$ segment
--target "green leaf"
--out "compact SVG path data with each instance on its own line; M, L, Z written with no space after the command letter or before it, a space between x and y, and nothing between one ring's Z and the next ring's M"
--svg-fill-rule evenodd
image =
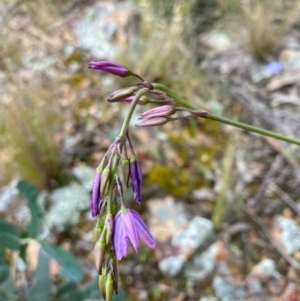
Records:
M17 229L14 225L9 223L5 221L0 219L0 232L4 232L12 234L16 236L19 236L19 233Z
M49 273L49 257L43 249L41 248L39 253L38 264L33 278L32 285L27 296L26 300L31 301L36 301L47 300L50 294L51 289L51 285Z
M40 242L40 243L43 249L46 253L57 261L61 267L60 272L61 275L72 281L76 282L80 282L83 278L83 274L82 269L78 261L74 255L60 247L54 246L47 243L43 241Z
M5 232L0 232L0 245L1 245L10 249L17 250L19 250L20 246L20 241L19 237L16 236L12 234Z
M27 200L29 209L30 209L31 215L31 221L29 225L28 224L27 229L32 236L35 237L39 235L41 231L41 224L43 216L42 212L40 208L37 203L38 191L35 186L30 183L29 183L24 180L20 180L17 185L17 187L22 194L24 195Z

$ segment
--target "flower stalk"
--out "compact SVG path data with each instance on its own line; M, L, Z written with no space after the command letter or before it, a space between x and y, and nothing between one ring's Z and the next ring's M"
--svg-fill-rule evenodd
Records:
M109 102L116 102L130 105L119 133L115 140L110 146L96 170L92 189L91 204L91 215L98 218L94 231L94 256L95 264L99 277L99 288L103 296L107 301L111 301L113 292L118 293L118 277L117 260L120 260L128 254L128 247L129 241L137 253L139 249L140 241L150 248L154 248L156 243L148 228L138 213L128 207L123 197L123 187L128 188L130 183L132 190L132 197L139 205L143 199L141 194L143 178L142 169L134 150L129 133L129 125L137 105L143 105L154 104L156 107L141 113L137 126L144 127L161 125L179 119L195 116L210 119L242 129L295 144L300 145L300 140L257 127L232 120L205 111L201 111L196 107L183 99L167 87L158 83L150 83L145 81L139 76L126 67L118 63L109 61L99 61L89 63L89 68L103 71L120 77L135 76L143 82L113 92L108 99ZM181 110L185 114L178 114Z

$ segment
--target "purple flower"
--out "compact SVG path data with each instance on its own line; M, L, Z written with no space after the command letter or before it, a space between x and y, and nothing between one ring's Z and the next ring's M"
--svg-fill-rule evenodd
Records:
M277 74L281 73L281 72L283 68L282 64L281 63L276 61L273 61L264 66L264 68L268 73L273 74Z
M141 202L141 198L142 178L142 171L140 165L134 156L133 155L130 159L130 176L132 184L133 194L135 201L140 204Z
M101 182L101 175L97 170L94 176L93 186L92 190L91 207L92 216L94 217L98 215L99 215L99 209L101 198L100 190Z
M122 77L126 77L132 74L130 70L124 66L118 63L111 61L93 61L89 63L88 67L92 69L96 69Z
M128 251L128 239L137 253L139 246L139 239L150 248L155 248L156 242L152 236L148 228L144 222L139 214L135 211L131 209L121 209L116 215L114 219L114 228L113 241L115 249L116 255L117 260L120 260L127 255Z

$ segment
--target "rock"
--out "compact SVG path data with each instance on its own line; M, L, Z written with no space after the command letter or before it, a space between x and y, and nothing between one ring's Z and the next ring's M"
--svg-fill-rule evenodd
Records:
M0 212L6 212L6 211L11 209L16 206L17 203L20 202L20 197L21 199L20 193L16 186L17 186L17 181L12 181L11 183L6 186L2 187L0 190Z
M6 186L5 186L0 189L0 211L1 215L5 216L6 221L14 223L17 227L23 228L29 223L31 218L31 214L29 208L28 208L26 199L22 195L17 188L18 181L13 181Z
M161 271L170 275L174 276L178 274L187 260L191 257L198 248L202 246L213 233L213 224L210 220L197 216L193 217L189 222L189 215L185 212L183 204L176 203L172 197L167 197L163 200L157 199L149 201L148 205L150 214L149 223L149 228L157 242L157 245L155 251L156 256L159 261L159 267Z
M232 42L228 36L224 33L220 31L216 30L215 30L205 33L200 36L200 40L201 44L213 50L217 53L223 52L224 51L228 49L232 46Z
M288 70L291 69L300 69L300 50L290 49L285 48L287 49L283 49L280 54L280 61L282 64L284 69Z
M80 212L89 208L90 206L90 193L81 185L77 183L72 183L67 186L55 190L50 194L49 198L52 204L51 208L45 217L46 221L49 226L56 226L59 230L63 230L64 226L69 225L75 225L79 222Z
M222 240L218 240L213 244L204 252L198 255L195 255L190 262L187 263L184 268L184 272L185 276L191 280L198 281L202 281L206 280L213 275L220 275L233 276L241 274L242 261L242 257L241 252L237 249L231 246L226 244Z
M95 169L89 166L82 164L83 165L78 165L73 168L72 173L80 182L84 188L88 191L90 191L92 186L94 175L95 173Z
M251 273L250 271L250 276L257 278L262 281L267 281L272 277L277 277L281 275L276 271L276 264L273 260L268 258L263 258L258 264L253 267Z
M183 255L184 257L188 258L200 247L213 235L213 224L211 220L199 216L195 216L189 223L187 229L180 232L174 235L172 239L172 243L174 246L179 248L179 253Z
M289 254L293 254L298 251L300 250L300 229L295 221L289 218L287 218L283 216L278 216L275 220L272 230L272 234L274 238L282 243L286 250Z
M226 279L219 276L215 276L213 280L213 286L217 296L218 297L220 301L242 301L246 300L247 295L247 291L246 290L243 286L236 284L231 281L226 280Z
M104 1L95 6L91 7L77 20L73 23L74 33L77 38L77 46L83 49L89 50L95 58L103 58L112 59L119 51L121 47L119 46L126 42L128 33L126 33L126 29L130 28L133 22L135 22L137 12L135 7L131 3L127 2ZM113 41L114 37L116 37L118 41Z
M166 274L167 274L173 277L177 275L181 270L183 266L186 261L186 257L185 259L184 257L179 255L180 256L170 256L160 261L158 265L160 270Z
M202 281L206 279L207 277L211 276L216 267L217 245L213 244L202 254L195 256L191 261L186 264L184 271L185 276L190 279L193 280Z

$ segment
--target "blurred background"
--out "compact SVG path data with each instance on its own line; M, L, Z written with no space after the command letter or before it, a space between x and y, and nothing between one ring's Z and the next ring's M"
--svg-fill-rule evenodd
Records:
M0 301L55 301L84 301L101 300L93 260L93 229L96 223L89 212L91 187L95 168L118 132L127 110L126 104L110 104L105 101L111 92L135 82L132 78L121 79L87 68L90 60L115 60L126 66L147 80L164 84L201 109L300 139L300 0L126 0L120 1L72 0L0 0L0 262ZM206 120L191 118L154 128L131 128L134 146L144 174L142 206L133 205L130 191L126 192L126 199L144 218L158 244L154 251L142 246L138 254L132 252L119 263L120 293L113 300L232 301L253 300L300 301L300 225L300 158L299 147ZM137 114L149 108L138 107Z

